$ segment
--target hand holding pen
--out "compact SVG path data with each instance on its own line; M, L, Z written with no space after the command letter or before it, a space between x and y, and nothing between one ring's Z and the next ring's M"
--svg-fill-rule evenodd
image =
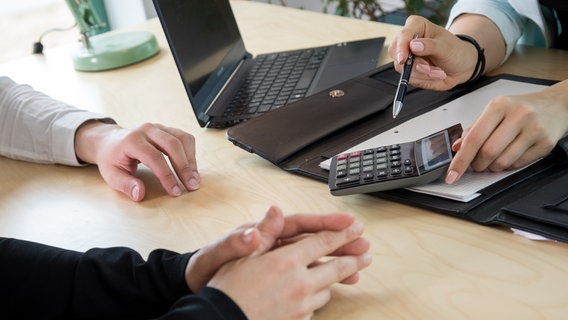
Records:
M399 114L402 108L406 91L408 87L411 73L414 64L415 56L410 52L407 60L404 65L398 85L393 104L393 120ZM417 39L419 35L415 34L412 39Z

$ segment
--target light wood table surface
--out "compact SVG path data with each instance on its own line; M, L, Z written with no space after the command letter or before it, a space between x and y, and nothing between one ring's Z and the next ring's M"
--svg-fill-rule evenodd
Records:
M330 195L326 184L282 171L259 157L239 149L226 140L224 130L200 128L196 122L158 21L154 19L132 29L152 31L157 37L162 50L157 56L136 65L108 72L84 73L73 71L71 57L73 45L47 50L44 56L31 56L0 65L0 73L76 106L109 115L127 128L146 122L158 122L186 130L196 137L199 168L203 180L200 190L174 198L167 196L151 173L143 167L140 174L148 186L147 199L137 204L107 187L94 166L80 168L34 164L0 158L0 236L20 238L76 250L85 250L92 247L129 246L145 255L154 248L166 248L182 252L192 251L224 234L239 224L260 219L269 205L278 204L287 214L302 213L352 212L365 225L366 233L372 244L373 264L362 273L361 280L356 286L334 286L332 301L315 315L317 319L566 319L568 315L568 246L562 243L533 241L513 234L509 229L484 226L447 216L364 195L336 197ZM314 46L383 35L387 37L386 45L400 27L245 1L234 1L233 6L247 49L254 54ZM512 58L500 71L557 79L568 78L568 53L560 51L519 47ZM385 47L380 59L381 63L389 62Z

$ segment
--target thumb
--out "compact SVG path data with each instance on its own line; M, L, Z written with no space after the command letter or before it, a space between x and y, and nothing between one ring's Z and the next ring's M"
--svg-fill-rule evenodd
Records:
M124 171L114 168L113 168L108 172L99 166L99 168L101 175L108 185L115 190L123 193L127 196L134 201L140 201L144 198L145 194L145 186L142 180L139 179Z

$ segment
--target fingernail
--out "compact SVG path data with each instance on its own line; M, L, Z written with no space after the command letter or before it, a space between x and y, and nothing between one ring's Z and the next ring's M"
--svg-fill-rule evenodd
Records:
M368 253L365 253L362 258L363 258L363 261L365 265L367 265L371 264L372 260L372 255Z
M199 182L201 181L201 179L199 173L197 171L193 171L193 174L192 174L195 180Z
M401 52L397 52L396 57L396 61L398 64L402 64L403 58L403 56Z
M139 195L140 191L139 186L136 184L134 184L131 190L131 198L134 200L138 200Z
M189 189L191 190L195 190L199 189L199 175L197 172L193 172L193 178L189 179L190 180L186 183L189 185Z
M179 186L178 187L177 185L172 188L172 192L174 196L179 196L183 193L182 192Z
M351 231L355 234L361 234L363 231L363 226L362 224L357 222L351 226Z
M410 43L410 47L413 52L420 52L424 51L424 44L420 41L413 41Z
M252 239L252 233L254 230L254 228L249 228L243 232L242 237L243 241L247 244L251 243Z
M452 184L456 181L458 177L458 173L454 170L451 170L447 173L445 181L448 184Z

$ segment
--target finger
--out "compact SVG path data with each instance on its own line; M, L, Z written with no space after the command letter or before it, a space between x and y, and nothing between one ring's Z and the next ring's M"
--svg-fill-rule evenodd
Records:
M188 190L195 190L199 188L199 184L201 180L198 170L196 155L196 147L195 138L191 135L182 130L165 126L160 124L155 124L156 127L176 138L181 144L181 151L176 144L172 146L173 150L169 151L164 149L181 181Z
M356 273L351 275L339 282L339 283L347 285L352 285L358 282L360 278L360 276L358 272ZM325 262L320 261L316 261L309 266L309 268L313 268L324 263Z
M286 251L288 255L295 256L299 264L308 265L314 261L329 254L344 245L360 237L363 232L363 226L359 223L353 223L352 225L340 231L321 231L294 244L281 248L281 250Z
M152 145L166 155L167 155L177 175L188 191L199 189L199 176L197 172L197 166L195 158L195 142L193 136L186 133L181 130L173 128L169 128L159 124L144 124L143 129L146 133Z
M418 21L411 16L406 20L405 25L396 35L393 40L389 46L388 52L390 57L395 61L394 65L396 70L400 72L404 63L408 57L410 52L409 45L415 33L416 35L420 27ZM417 34L423 34L422 32Z
M504 118L504 113L499 109L495 109L491 110L488 106L467 132L462 135L460 148L451 162L445 179L446 183L451 184L459 180L459 179L472 163L481 148L491 134Z
M140 201L144 198L145 194L145 186L142 180L135 177L130 173L113 166L113 167L108 168L109 172L104 175L103 177L108 185L115 190L119 191L123 193L127 196L134 201Z
M271 206L267 211L263 219L256 224L256 229L260 232L261 236L261 242L257 249L253 255L260 255L266 252L271 249L274 245L276 241L281 235L282 230L284 227L284 216L280 208L276 206Z
M354 216L348 213L333 213L322 215L306 214L299 214L286 217L284 228L279 238L288 238L307 233L315 233L326 230L338 231L342 230L351 225L352 225L355 220Z
M175 175L170 168L162 152L149 142L144 139L129 147L131 149L126 150L128 158L136 159L151 169L159 180L163 188L172 196L178 196L182 193Z
M198 292L222 266L231 261L245 257L251 254L256 250L260 243L260 233L255 227L249 228L237 228L225 237L202 248L192 256L187 266L186 281L194 293Z
M366 254L359 256L345 256L332 259L324 263L318 264L317 266L310 268L311 277L313 277L316 285L321 289L328 287L335 283L339 283L357 273L371 264L372 258L370 254Z
M319 290L311 296L311 297L309 301L309 308L314 311L318 310L325 306L331 299L331 288L327 287Z

